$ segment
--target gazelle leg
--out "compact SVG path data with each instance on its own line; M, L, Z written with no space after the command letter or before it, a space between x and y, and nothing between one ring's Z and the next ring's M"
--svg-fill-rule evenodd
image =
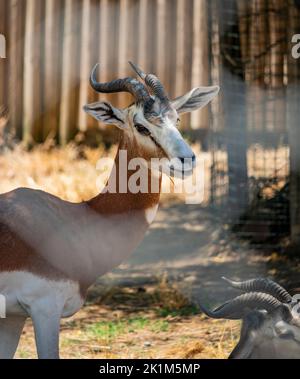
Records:
M9 316L4 319L0 319L0 359L11 359L14 357L20 338L23 328L25 323L26 317L18 316Z
M59 340L60 322L62 310L62 307L58 305L56 299L49 299L45 302L40 302L36 304L30 308L30 313L33 323L34 328L37 351L39 359L59 359Z

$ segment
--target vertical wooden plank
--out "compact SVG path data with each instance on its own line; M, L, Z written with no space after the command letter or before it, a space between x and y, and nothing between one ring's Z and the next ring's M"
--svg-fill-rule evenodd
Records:
M187 39L186 50L186 70L185 68L186 74L185 81L186 85L185 92L189 91L191 89L192 85L192 81L193 63L192 61L193 57L193 37L194 29L193 24L194 23L189 20L193 20L193 7L191 2L190 4L186 9L185 22L186 28L185 32L188 37ZM191 113L187 115L186 124L186 129L191 129L191 119L192 113ZM203 37L205 34L205 28L203 28ZM206 107L205 111L207 112L208 108Z
M156 73L160 80L164 82L166 75L166 62L165 57L167 52L166 37L167 10L167 0L157 0L156 7L157 5L157 18L156 49Z
M77 128L78 100L79 78L79 74L80 56L79 51L80 21L79 23L80 6L81 2L77 0L65 0L64 23L63 47L62 68L62 85L61 94L60 117L60 122L59 139L61 144L66 144L76 134Z
M87 122L88 118L86 113L81 110L83 106L88 103L88 91L89 93L88 84L88 73L91 69L91 58L90 54L91 50L90 33L91 18L92 12L92 4L90 0L82 0L81 37L81 45L80 49L81 55L80 76L79 99L78 129L82 131L87 131Z
M117 60L118 58L117 77L120 78L127 76L128 70L128 60L132 60L130 53L128 49L129 45L128 41L130 37L129 34L129 21L130 11L129 7L132 0L120 0L120 11L119 28L118 49ZM125 104L128 104L129 99L129 95L126 96L123 92L118 95L118 105L120 108L125 107Z
M42 27L41 23L42 13L42 7L43 3L41 1L27 0L25 16L26 17L25 32L24 59L24 67L23 112L23 141L28 145L35 141L39 141L41 136L42 108L41 100L42 96L41 89L41 43Z
M176 61L176 96L182 95L190 90L191 82L191 46L192 28L193 26L190 21L191 17L191 6L192 2L188 2L188 3L184 0L177 0L177 34L176 32L177 39L176 52L177 56ZM189 125L190 115L186 114L181 117L181 126L183 129L187 129Z
M99 80L102 82L107 82L109 79L109 60L108 51L111 43L110 40L110 31L109 8L109 0L101 0L100 5L99 29L100 42L99 55L100 69L98 73ZM109 99L109 95L101 94L101 100L106 101Z
M44 140L49 137L53 138L58 136L59 118L60 89L61 75L60 65L61 61L61 17L63 9L61 0L46 0L45 5L45 34L44 57L44 84L43 88L44 98L43 107L44 111L43 134L43 138Z
M165 53L166 65L166 77L164 83L168 91L170 98L176 98L176 37L176 21L175 23L177 13L176 12L176 6L174 6L174 0L167 0L167 23L166 28L167 32L166 39L166 44L167 48Z
M100 69L97 74L100 81L103 82L107 82L116 78L116 74L118 67L117 54L119 45L118 40L119 34L118 30L119 10L119 1L113 0L101 0L100 3L99 26L98 32L100 41L99 42L99 55ZM101 123L97 122L97 126L101 129L103 135L107 140L114 141L116 129ZM111 102L114 106L118 106L117 98L116 94L97 94L97 100Z
M118 56L117 54L118 60L118 64L117 73L119 77L124 77L127 73L127 64L126 60L128 57L128 53L127 49L129 34L128 36L129 28L129 10L130 0L120 0L120 8L119 31L119 35Z
M138 19L139 15L139 6L140 0L131 0L129 3L129 19L127 48L128 49L127 60L130 60L134 62L137 62L138 53L139 41L140 36L139 36L137 28L139 27ZM132 70L129 66L127 61L127 72L131 74L132 76ZM143 27L146 28L146 25Z
M191 89L192 67L192 60L193 54L192 56L193 44L193 22L190 21L193 20L193 2L188 1L190 2L186 2L185 7L185 24L184 22L185 27L184 34L186 39L185 48L185 59L184 78L184 82L185 86L184 91L185 92L189 91ZM190 119L190 114L189 117Z
M118 67L119 63L118 61L119 57L118 58L119 48L119 33L121 12L120 11L120 0L109 0L109 9L110 31L110 44L107 51L109 62L109 80L113 80L117 78ZM119 94L110 94L109 98L112 104L119 108L119 102L120 98Z
M155 73L156 69L157 61L157 57L158 47L157 49L158 41L158 36L159 32L158 25L158 12L157 1L150 0L148 4L148 12L147 10L148 15L147 32L148 32L147 51L148 72Z
M24 39L25 17L24 19L25 3L23 0L11 0L9 3L9 21L8 32L9 42L7 60L8 58L8 76L9 80L8 87L8 102L10 130L15 134L18 139L22 139L22 124L23 102L23 70L24 48Z
M78 129L85 132L90 127L94 126L97 123L82 110L83 106L90 102L94 101L96 97L95 93L91 88L89 84L89 78L92 67L98 62L98 24L99 2L98 0L83 0L82 19L81 44L80 53L81 57L80 74L79 104Z
M140 0L139 3L139 12L137 20L138 26L138 51L137 62L140 67L144 70L148 69L147 61L148 61L147 57L148 49L147 43L148 39L148 27L147 27L149 16L148 8L149 4L149 0Z
M220 41L218 8L216 0L207 0L209 29L210 47L210 70L209 74L213 82L217 82L220 83L220 51ZM210 200L212 204L217 205L219 198L219 188L218 184L219 174L216 168L218 167L218 152L219 146L217 146L216 133L220 129L220 124L218 121L219 109L221 104L220 97L218 97L217 102L212 105L211 129L212 135L210 146L212 153L211 178L210 185Z
M115 0L101 0L100 7L100 59L101 67L98 76L102 82L106 82L116 78L116 72L118 68L118 39L119 35L118 31L119 27L118 25L119 15L119 2ZM116 98L116 94L101 94L100 96L102 101L114 102L114 105L117 106Z
M139 29L140 25L141 26L138 22L138 0L120 0L120 7L119 30L118 62L118 77L135 76L134 72L133 72L128 63L129 60L135 62L137 54L137 48L139 45L139 35L137 31L137 25ZM122 108L127 106L133 101L132 96L127 94L121 93L118 97L118 106ZM146 24L142 27L146 30Z
M156 55L157 47L156 38L157 30L156 26L157 22L156 16L157 14L156 9L157 11L156 1L152 0L139 0L139 12L137 21L138 25L138 32L134 35L138 34L138 44L137 61L140 67L146 72L151 73L156 70Z
M193 30L192 75L191 81L192 83L192 87L201 86L205 86L209 84L208 71L209 73L208 32L208 27L207 22L208 18L207 11L207 4L206 0L194 0L193 15ZM191 114L191 129L203 129L208 128L209 109L207 107Z
M177 15L176 19L177 23L176 44L176 86L175 88L176 96L180 96L184 94L185 86L184 79L185 57L185 44L186 40L185 33L185 0L177 0Z

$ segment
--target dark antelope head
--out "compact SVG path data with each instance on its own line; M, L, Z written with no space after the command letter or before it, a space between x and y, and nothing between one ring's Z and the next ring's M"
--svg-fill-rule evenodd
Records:
M245 293L227 302L213 311L208 310L201 304L202 311L211 318L238 319L242 319L242 325L240 339L237 345L229 357L232 359L253 359L257 358L266 359L274 358L279 359L296 358L300 358L300 317L298 304L285 289L273 281L266 279L255 279L243 282L236 282L223 278L233 287Z
M151 74L146 74L131 62L131 66L141 80L131 78L119 79L106 83L99 83L96 78L97 64L93 70L90 79L91 86L94 90L101 93L130 92L136 100L134 104L125 109L118 109L106 102L98 102L84 106L84 110L98 120L108 124L115 124L136 143L142 153L142 157L153 158L165 158L164 172L174 175L187 175L191 174L195 164L195 156L190 147L184 140L178 129L181 114L191 112L201 108L208 104L219 93L219 86L195 88L186 94L174 100L170 100L163 86L157 77Z

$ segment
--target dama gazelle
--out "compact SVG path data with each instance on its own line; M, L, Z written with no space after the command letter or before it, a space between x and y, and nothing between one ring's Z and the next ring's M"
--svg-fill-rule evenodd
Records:
M299 296L292 297L285 289L278 284L268 279L259 278L241 282L237 282L224 278L233 288L245 292L233 299L228 301L213 311L209 310L202 305L201 306L202 311L210 317L235 320L242 319L242 326L240 336L240 340L230 355L229 359L299 359L300 355L300 310Z
M159 193L132 193L119 190L115 193L103 192L89 201L78 204L70 203L44 192L22 188L0 196L0 293L6 296L7 304L7 319L0 319L0 358L13 358L26 317L31 317L34 327L37 350L39 358L59 358L59 339L60 319L75 314L82 306L88 289L98 277L116 267L130 255L141 241L153 219L157 210L159 201ZM210 87L196 88L171 102L157 77L145 74L132 64L135 71L141 80L130 78L120 79L107 83L98 83L96 77L97 65L92 72L90 82L94 90L101 93L130 92L136 100L134 104L123 110L117 109L107 102L97 102L84 107L85 111L100 121L118 126L122 130L119 149L127 151L128 159L142 157L148 162L152 157L178 158L178 164L172 167L172 174L181 173L184 167L188 174L192 172L195 156L177 129L180 114L198 109L206 105L219 92L219 87ZM116 159L116 169L111 173L119 180L120 175L125 175L128 181L135 171L121 172L118 153ZM191 159L187 168L183 163L184 159ZM158 173L149 172L150 178Z

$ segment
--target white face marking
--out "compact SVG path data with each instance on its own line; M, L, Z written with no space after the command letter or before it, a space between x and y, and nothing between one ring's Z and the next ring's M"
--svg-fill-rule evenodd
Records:
M52 280L40 277L34 274L27 272L20 271L18 272L4 272L0 274L0 293L5 296L6 299L7 315L12 314L24 314L24 309L36 302L40 302L44 298L46 302L48 297L52 295L56 296L58 302L63 305L62 317L69 317L78 311L82 306L84 301L80 294L79 286L76 282L69 280Z
M129 110L129 115L128 122L130 123L135 139L137 140L140 147L145 149L148 151L153 149L153 153L157 150L157 146L155 144L149 136L145 136L139 133L136 128L134 123L133 120L135 120L135 122L140 124L144 126L153 134L153 130L154 126L147 121L144 116L142 108L135 105L133 105Z
M156 205L152 207L145 210L145 216L146 220L149 225L153 222L156 216L158 209L158 204L156 204Z
M155 125L149 122L145 117L142 109L135 109L135 121L146 127L150 131L152 136L157 142L168 156L171 159L177 154L173 152L175 146L179 141L185 143L180 133L174 124L168 116L165 116L162 120L161 125ZM135 133L140 143L149 145L153 144L154 148L156 146L152 140L148 137L145 137L139 134L134 127Z
M158 148L157 143L161 148L169 161L169 163L162 169L168 174L170 173L169 166L172 166L175 170L175 174L180 172L180 177L182 177L182 170L187 174L192 174L194 166L194 154L190 147L183 138L176 125L178 116L176 111L167 113L160 119L160 124L156 125L151 123L146 119L142 108L133 106L130 110L129 113L133 132L138 143L141 148L145 148L147 150L153 150L153 157L157 156L156 152ZM151 133L151 137L143 135L137 131L134 124L139 124L147 129ZM185 160L183 165L182 159Z

